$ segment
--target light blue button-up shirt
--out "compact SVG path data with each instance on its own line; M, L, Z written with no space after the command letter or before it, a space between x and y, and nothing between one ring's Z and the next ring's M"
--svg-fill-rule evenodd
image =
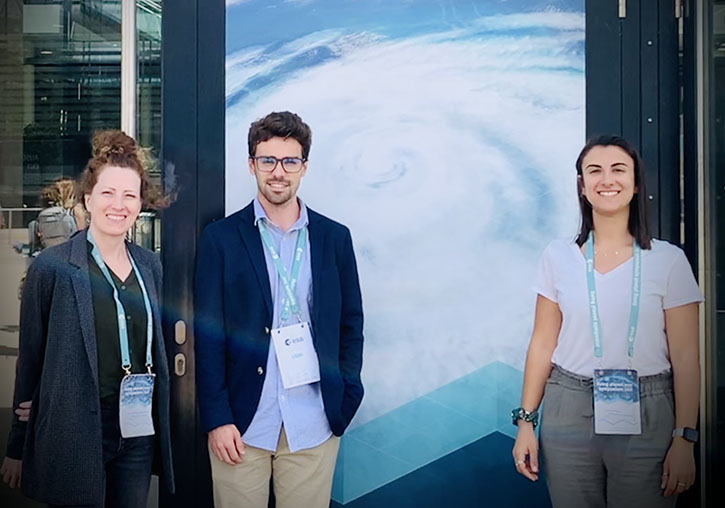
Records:
M270 339L265 378L258 408L242 439L246 444L272 452L276 451L282 427L284 427L291 453L323 444L332 434L325 412L319 382L288 389L284 389L273 340ZM259 200L254 199L255 226L259 220L264 220L284 266L291 273L297 239L300 230L308 226L308 215L306 207L300 199L300 215L289 231L284 232L268 218ZM296 323L298 318L293 315L285 322L281 322L285 291L270 254L262 242L270 284L273 304L273 327L277 328ZM302 319L311 324L310 311L312 299L312 281L309 236L295 291Z

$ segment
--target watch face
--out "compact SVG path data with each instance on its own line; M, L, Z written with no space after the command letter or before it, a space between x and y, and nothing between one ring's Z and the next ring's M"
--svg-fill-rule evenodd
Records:
M685 428L683 433L683 437L687 440L691 442L697 442L699 436L698 435L698 431L694 429L690 428Z

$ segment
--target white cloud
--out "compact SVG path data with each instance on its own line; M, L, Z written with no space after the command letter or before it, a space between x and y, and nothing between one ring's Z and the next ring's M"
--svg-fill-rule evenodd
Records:
M251 121L271 111L288 109L299 113L313 128L313 140L309 170L299 194L313 208L347 224L353 232L366 310L365 382L367 395L356 421L358 425L497 359L521 368L532 325L534 296L529 289L540 251L550 237L573 232L577 222L574 161L584 141L584 55L565 49L584 41L583 19L547 12L550 26L560 28L553 35L479 36L480 27L397 40L372 39L364 45L341 45L341 57L289 75L257 91L227 111L227 211L234 211L248 202L256 191L239 148ZM490 26L540 26L540 16L518 16L505 23L499 18L480 20ZM233 67L227 79L237 87L249 82L249 69ZM342 35L325 32L319 38L336 40ZM314 34L298 42L298 49L307 47ZM282 61L268 62L267 73Z

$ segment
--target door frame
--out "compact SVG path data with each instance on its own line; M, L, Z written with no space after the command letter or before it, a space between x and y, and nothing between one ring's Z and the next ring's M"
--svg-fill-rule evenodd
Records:
M225 216L225 0L176 0L164 3L162 26L162 104L163 126L161 159L167 190L179 191L175 203L163 213L162 260L167 270L164 287L164 325L172 371L172 438L176 477L176 494L161 493L160 507L212 507L211 484L206 438L200 426L196 397L193 344L193 280L196 245L204 225ZM690 118L685 116L684 152L680 150L681 79L678 70L678 19L672 2L656 0L627 0L627 16L619 18L618 3L611 0L586 0L586 137L606 133L624 135L638 148L646 164L654 235L681 245L680 167L685 163L685 241L683 246L695 271L698 265L698 216L697 179L688 168L690 159L698 153L687 134ZM700 493L695 489L682 498L677 506L698 506ZM177 354L186 355L186 372L182 377L173 374ZM186 324L185 342L177 344L175 332L179 320ZM684 106L692 100L685 87ZM689 42L685 20L685 49Z
M186 508L212 506L211 479L206 437L201 427L196 397L193 324L193 286L196 246L203 227L210 222L224 217L225 101L225 4L224 0L175 0L163 4L162 29L162 111L163 118L161 160L166 192L176 194L175 202L162 214L162 262L166 270L163 292L163 320L171 373L171 417L176 491L174 495L161 491L160 507ZM176 371L180 359L185 360L185 373L181 376Z

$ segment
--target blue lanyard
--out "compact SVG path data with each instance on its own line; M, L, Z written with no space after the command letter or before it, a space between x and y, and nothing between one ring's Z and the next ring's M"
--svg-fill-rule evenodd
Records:
M92 254L93 258L96 263L113 290L113 296L116 306L118 327L122 364L122 368L128 376L131 374L131 361L129 349L129 345L128 332L126 320L126 312L119 298L119 294L117 288L93 238L90 228L88 228L87 239L93 245ZM141 289L143 296L147 320L147 332L146 365L148 372L151 373L151 369L153 365L152 354L153 324L150 300L141 275L132 257L129 252L129 259Z
M602 335L594 273L594 234L590 233L586 243L587 286L588 286L590 317L594 347L595 358L602 358ZM632 296L627 339L628 347L628 355L630 362L634 354L634 348L638 324L640 305L641 277L641 247L634 240L633 247Z
M286 296L280 321L284 322L288 320L292 313L302 322L301 312L294 292L296 287L302 262L306 248L308 231L306 227L299 230L298 235L294 259L290 276L282 262L267 227L262 220L258 220L257 225L262 239L272 259L283 286Z

